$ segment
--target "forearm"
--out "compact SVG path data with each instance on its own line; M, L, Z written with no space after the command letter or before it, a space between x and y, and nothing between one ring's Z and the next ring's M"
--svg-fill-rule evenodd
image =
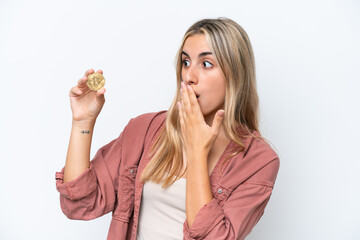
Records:
M95 121L89 121L77 122L73 121L70 139L68 149L65 167L64 172L64 182L68 182L76 178L85 170L90 167L90 152L93 130L95 125Z
M208 170L207 158L207 154L200 153L194 156L188 161L187 170L186 198L186 213L188 225L190 227L194 221L196 216L199 211L203 206L211 201L213 197Z

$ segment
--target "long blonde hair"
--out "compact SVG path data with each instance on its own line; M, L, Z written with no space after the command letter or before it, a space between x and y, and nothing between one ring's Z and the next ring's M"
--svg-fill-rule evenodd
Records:
M256 87L255 64L254 57L251 44L248 36L244 29L235 22L227 18L219 18L215 19L204 19L197 22L190 27L186 32L176 56L175 62L176 66L177 82L176 94L170 107L167 112L165 126L161 129L150 150L151 160L144 169L141 178L142 182L150 180L156 183L163 183L162 187L166 188L183 176L185 172L181 172L183 165L183 159L181 133L177 104L180 99L181 77L182 62L181 53L185 42L188 37L197 34L205 34L207 40L216 59L226 78L226 91L224 104L225 108L225 115L223 121L224 129L226 136L235 142L238 147L224 160L223 164L230 158L235 155L244 150L243 138L250 137L257 137L252 133L255 131L259 132L258 125L258 96Z

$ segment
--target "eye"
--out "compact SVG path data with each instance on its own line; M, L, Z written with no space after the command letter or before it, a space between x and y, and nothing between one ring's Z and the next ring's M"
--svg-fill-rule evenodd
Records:
M190 65L188 64L190 64L188 60L182 60L182 64L186 67Z
M204 61L203 64L205 68L209 68L213 66L213 64L207 61Z

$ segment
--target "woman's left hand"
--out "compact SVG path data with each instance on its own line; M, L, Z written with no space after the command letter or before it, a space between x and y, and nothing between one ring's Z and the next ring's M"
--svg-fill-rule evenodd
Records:
M181 129L182 133L182 138L185 150L187 156L193 156L197 154L206 154L206 158L207 157L215 141L219 134L221 124L223 119L223 114L221 117L221 113L224 113L224 110L218 110L214 117L213 122L211 127L206 123L204 117L202 113L194 91L190 85L186 85L183 81L181 84L181 98L180 102L178 101L178 105Z

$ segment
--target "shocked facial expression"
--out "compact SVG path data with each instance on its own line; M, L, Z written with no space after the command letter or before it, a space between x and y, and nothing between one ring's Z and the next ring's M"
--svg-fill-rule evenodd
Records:
M225 94L226 88L226 81L223 72L217 63L204 34L196 34L187 38L184 44L181 55L182 59L182 68L181 72L182 80L193 88L197 96L201 111L205 119L212 119L213 117L219 109L224 109Z

